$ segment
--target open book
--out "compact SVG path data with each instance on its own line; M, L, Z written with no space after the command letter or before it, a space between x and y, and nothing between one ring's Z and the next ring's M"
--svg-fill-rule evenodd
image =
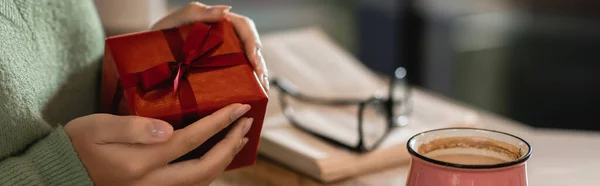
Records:
M292 126L283 114L279 102L279 94L278 89L271 87L270 99L259 148L259 153L296 171L303 173L323 182L330 182L406 164L410 159L405 147L407 139L418 132L432 129L462 125L475 125L477 114L447 103L418 89L413 89L412 96L414 107L407 126L394 129L391 133L375 151L362 154L353 152L321 140ZM262 35L263 51L271 77L284 78L295 85L303 94L325 98L344 98L365 99L386 88L388 82L365 67L350 54L339 47L318 28L307 28ZM323 107L309 106L303 107L299 106L294 109L306 127L349 144L357 141L357 136L353 134L357 126L356 111L348 110Z

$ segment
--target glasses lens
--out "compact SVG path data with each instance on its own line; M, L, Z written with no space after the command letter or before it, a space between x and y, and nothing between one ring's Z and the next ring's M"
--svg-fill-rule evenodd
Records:
M346 106L336 106L316 104L298 100L288 95L283 97L284 109L286 116L290 118L302 129L318 134L347 146L356 146L359 140L358 129L358 104L354 104Z
M387 117L385 113L385 107L383 103L379 102L369 104L365 105L362 116L362 129L363 139L364 144L367 149L371 150L383 139L385 135L388 130L388 122Z

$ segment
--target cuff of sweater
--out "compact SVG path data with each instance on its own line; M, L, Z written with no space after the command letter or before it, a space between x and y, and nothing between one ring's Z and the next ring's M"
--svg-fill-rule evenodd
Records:
M93 185L82 163L73 148L70 139L61 126L59 126L46 137L36 143L26 151L23 155L7 159L4 166L12 172L0 173L0 180L7 178L9 179L5 181L13 182L13 185L35 185L39 182L44 185Z

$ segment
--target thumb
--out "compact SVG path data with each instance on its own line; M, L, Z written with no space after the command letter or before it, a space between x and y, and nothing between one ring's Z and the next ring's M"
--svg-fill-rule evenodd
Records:
M167 141L173 133L173 129L171 125L165 121L137 116L126 116L104 115L100 115L99 118L95 118L94 125L97 125L93 127L97 131L92 133L96 134L97 143L103 144L110 143L120 143L143 144L152 144Z

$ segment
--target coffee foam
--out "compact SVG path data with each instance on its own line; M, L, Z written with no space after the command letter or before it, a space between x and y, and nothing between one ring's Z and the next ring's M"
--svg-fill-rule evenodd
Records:
M504 160L508 162L516 160L523 156L523 153L521 149L515 146L502 141L495 140L490 138L482 137L446 137L433 140L419 146L418 151L419 154L435 159L434 156L449 154L461 154L482 155L496 158Z

